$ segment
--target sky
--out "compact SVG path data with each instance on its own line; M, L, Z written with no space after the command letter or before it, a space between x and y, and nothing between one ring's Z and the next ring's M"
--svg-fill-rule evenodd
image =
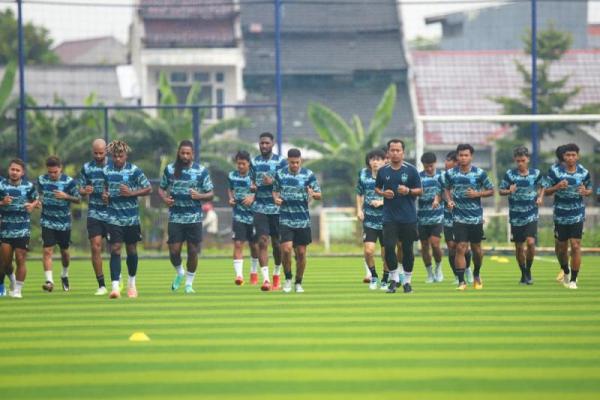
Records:
M132 7L109 7L61 5L45 5L40 3L47 2L54 3L58 2L67 3L71 0L36 0L34 4L24 4L24 19L43 25L50 30L56 44L69 40L111 35L126 43L128 35L128 27L132 19L133 11ZM414 4L419 0L410 0L412 4L402 4L402 11L405 35L408 40L418 35L428 37L440 36L440 25L426 26L423 19L427 16L441 14L448 12L472 9L502 3L501 1L473 4L447 4L448 0L428 0L421 4ZM596 0L589 3L588 13L589 23L600 23L600 0ZM121 5L131 3L131 0L72 0L73 2L92 4L97 3ZM0 8L6 8L5 1L0 1ZM436 2L440 4L432 4Z

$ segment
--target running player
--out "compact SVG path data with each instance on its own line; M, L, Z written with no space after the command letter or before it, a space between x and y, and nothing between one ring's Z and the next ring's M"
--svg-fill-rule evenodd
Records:
M377 194L374 189L377 172L384 164L385 160L385 153L380 150L373 150L367 154L365 162L367 167L362 169L359 174L356 189L356 202L357 218L362 222L363 228L364 257L367 276L365 279L369 279L370 283L369 288L373 290L377 289L378 281L378 275L376 271L374 255L375 253L375 245L378 240L381 247L381 254L383 259L383 235L382 231L383 227L383 197ZM384 261L384 279L381 281L387 283L387 267Z
M402 286L405 293L412 293L411 281L414 264L414 257L413 244L418 239L417 226L417 217L415 197L422 195L421 181L418 172L414 166L404 162L404 142L399 139L393 139L387 142L388 155L391 163L380 169L377 174L375 192L384 197L383 214L383 234L386 262L390 271L390 282L387 293L395 293L400 281L399 266L396 251L397 243L402 242L404 278Z
M563 282L565 287L572 289L577 289L577 279L581 264L581 240L583 233L583 226L585 219L585 205L584 198L592 194L590 172L579 163L579 148L576 144L572 143L563 146L562 159L565 163L551 167L548 174L547 191L549 195L554 194L554 211L555 237L558 242L558 255L564 275ZM569 269L568 259L569 245L571 246L571 268Z
M435 154L431 152L427 152L422 155L421 160L424 170L420 172L420 177L423 189L423 194L419 197L418 204L418 227L419 239L421 243L422 256L427 273L426 283L442 282L444 278L441 266L442 258L442 252L440 242L443 228L444 208L440 205L442 201L441 196L443 190L441 174L437 169L435 165L437 161ZM432 255L435 262L435 271L432 267Z
M458 144L457 149L458 166L445 172L444 182L448 206L453 212L453 232L457 247L455 259L455 264L459 282L457 290L466 290L465 274L466 264L466 254L469 244L473 253L474 273L474 288L478 290L483 288L480 272L483 260L483 253L481 241L485 239L483 228L483 209L481 205L481 198L493 196L493 185L485 171L472 165L474 149L470 144Z
M280 285L281 258L279 236L279 208L273 201L273 182L276 172L286 167L286 160L272 152L274 141L273 134L264 131L259 137L259 144L260 154L253 159L252 166L252 176L256 189L254 208L254 224L258 247L258 255L263 281L261 290L266 291L272 290L269 275L268 254L269 236L271 239L272 252L275 264L273 276L273 289L279 289ZM257 284L257 275L256 271L251 270L251 284Z
M129 298L135 298L139 295L136 286L136 277L138 265L137 242L141 241L141 234L139 212L138 197L149 195L152 191L152 187L141 169L126 160L131 150L125 142L116 139L108 145L107 149L113 161L103 168L103 174L105 189L102 195L103 201L107 204L108 224L108 240L111 252L110 263L112 289L109 298L114 299L120 297L121 257L122 244L125 243L127 255L126 262L129 276L127 293Z
M513 155L516 167L507 171L499 187L499 195L508 196L509 206L509 219L511 227L511 237L515 245L516 259L521 272L520 284L533 285L531 273L535 252L539 214L538 208L542 205L544 190L541 174L539 170L529 168L530 155L528 149L522 145L514 149Z
M207 169L194 161L193 143L188 140L184 140L179 143L176 161L168 165L164 170L159 187L159 195L169 208L168 241L170 260L172 265L175 269L176 275L171 285L172 292L178 290L182 283L185 275L185 284L184 293L189 294L195 293L193 285L198 263L198 256L202 239L202 216L201 201L210 201L213 197L213 185ZM187 272L184 272L181 255L183 243L187 243Z
M0 229L0 270L7 274L12 266L13 256L16 260L16 278L14 290L9 291L9 296L15 298L22 298L22 291L26 275L26 258L30 239L31 229L30 213L39 205L38 195L33 184L24 178L25 172L25 163L19 159L14 159L9 162L8 173L8 178L0 187L0 211L2 218Z
M289 167L276 171L273 192L273 198L276 205L280 207L280 236L282 260L286 279L282 290L286 293L292 292L292 251L294 252L296 263L295 292L303 293L302 283L306 265L306 253L307 247L312 241L309 210L308 205L310 200L321 200L322 196L320 187L315 176L311 170L301 167L302 162L300 150L293 148L288 151L287 163Z
M565 254L565 258L562 258L559 248L559 241L555 236L554 241L554 245L555 255L559 265L563 265L568 264L568 254ZM557 167L564 164L563 154L564 154L563 149L565 145L560 145L555 149L556 160L552 167ZM564 271L559 268L559 272L555 280L561 284L565 283L564 282ZM547 196L551 196L546 189L545 194ZM546 176L546 186L549 186L548 181Z
M248 152L244 151L239 151L235 157L237 169L230 172L228 176L229 188L228 192L229 200L229 205L233 207L232 229L233 233L233 263L235 274L235 284L239 286L244 285L243 272L243 250L244 242L248 242L250 247L255 240L252 206L255 197L252 191L252 180L250 174L250 156Z
M60 248L62 267L61 280L63 291L70 291L70 286L68 276L68 270L70 262L69 248L71 240L71 212L70 207L71 203L80 203L81 199L76 181L63 173L61 160L55 156L49 156L46 161L47 174L39 176L37 182L42 208L40 222L42 229L43 253L43 265L45 276L45 282L41 287L48 292L52 292L54 285L52 266L52 259L54 248L57 244Z
M106 142L102 139L95 139L92 144L92 152L93 160L84 164L81 169L79 177L79 189L81 196L88 196L87 226L88 238L90 243L91 257L92 264L98 285L95 295L101 296L107 294L102 262L102 240L107 237L107 221L108 219L107 208L102 199L102 194L104 191L104 185L103 168L107 165L106 148Z

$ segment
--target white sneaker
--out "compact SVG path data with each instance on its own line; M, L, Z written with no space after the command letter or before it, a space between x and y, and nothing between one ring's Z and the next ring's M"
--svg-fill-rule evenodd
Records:
M286 293L290 293L292 290L292 283L290 279L286 279L283 286L283 292Z
M444 278L443 270L442 269L441 264L438 268L436 265L434 272L434 278L436 282L443 282Z
M99 287L94 294L96 296L103 296L107 294L108 292L107 288L103 286L104 287Z
M570 284L570 274L564 274L563 279L563 285L565 288L569 288Z
M22 299L22 293L19 291L9 291L9 297L18 299Z
M295 289L296 293L304 293L304 289L302 288L301 284L295 284Z
M575 281L571 281L567 287L569 288L567 289L578 289L577 284Z
M378 286L378 279L376 278L372 279L369 285L369 289L372 290L377 290Z
M425 283L430 284L430 283L434 283L435 281L434 276L430 274L428 274L427 279L426 277Z

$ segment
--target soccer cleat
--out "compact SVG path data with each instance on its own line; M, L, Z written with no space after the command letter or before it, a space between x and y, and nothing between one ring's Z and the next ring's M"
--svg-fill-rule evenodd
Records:
M102 296L107 294L108 292L107 288L103 286L104 287L99 287L94 294L96 296Z
M428 274L427 279L426 277L425 283L430 284L435 282L434 276L432 274Z
M369 285L369 289L372 290L376 290L378 286L378 278L372 278L370 283Z
M523 275L522 275L520 280L519 283L521 285L527 285L527 280L525 276Z
M466 282L460 282L456 288L456 290L461 291L465 291L467 287L467 286Z
M184 293L187 294L192 294L196 293L192 286L193 285L186 285L184 289Z
M435 282L443 282L444 280L444 276L443 271L441 265L440 266L435 268L434 275Z
M295 289L296 293L304 293L304 290L300 283L299 285L298 283L296 284L295 285Z
M138 293L136 288L134 287L129 287L127 291L127 296L130 298L136 298L138 297Z
M571 281L567 287L569 288L567 289L578 289L577 284L575 281Z
M398 283L392 280L389 284L388 287L386 294L387 293L396 293L396 290Z
M410 283L406 282L403 286L402 285L404 293L407 294L412 293L413 291L411 286Z
M250 284L253 285L257 285L258 283L258 273L255 272L250 274Z
M69 281L68 277L61 277L61 282L63 290L64 291L70 291L70 288Z
M16 291L17 290L13 291L9 291L9 297L18 299L22 299L22 295L21 291Z
M235 278L235 283L237 286L241 286L245 284L244 283L243 277L239 276Z
M112 290L109 295L109 299L117 299L121 297L121 293L120 290Z
M44 291L51 292L53 291L54 286L53 282L49 281L46 281L42 286L42 288Z
M473 282L474 289L479 290L483 289L483 286L482 281L480 277L476 277L475 279L474 277L474 284Z
M365 276L363 279L363 283L369 283L371 282L371 278L373 277L369 276Z
M265 280L262 285L260 289L262 290L260 291L270 291L271 289L271 283L267 280Z
M558 274L556 278L556 281L560 283L563 283L564 275L565 275L563 270L561 269Z
M283 286L283 292L286 293L290 293L292 290L292 284L291 279L286 279Z
M172 282L171 289L173 291L177 291L180 287L183 281L184 277L184 275L182 275L176 274L176 275Z
M382 281L380 286L380 290L386 291L388 288L388 282Z
M569 287L570 281L570 274L563 274L563 286L567 288Z
M280 275L273 275L273 277L272 290L275 291L281 290L280 277Z
M471 268L466 268L465 271L465 277L466 281L468 284L472 284L474 283L474 279L473 274Z

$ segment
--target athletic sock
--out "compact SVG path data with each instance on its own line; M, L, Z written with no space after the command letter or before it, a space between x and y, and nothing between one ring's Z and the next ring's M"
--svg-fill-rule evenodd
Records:
M576 282L578 274L579 271L577 270L578 271L574 270L571 270L571 274L570 281L572 282Z
M49 271L44 271L46 281L48 282L52 282L53 284L53 271L51 270Z
M121 256L116 254L111 254L110 261L111 280L113 283L113 290L114 288L114 281L118 282L120 281L121 269Z
M296 285L301 285L302 283L302 278L300 278L296 277L295 282Z
M472 253L473 252L469 251L465 254L466 266L466 268L470 268L472 257Z
M456 274L455 257L455 255L450 255L449 253L448 258L448 260L452 271L455 276Z
M457 269L456 274L457 277L459 281L459 283L465 283L465 277L464 279L465 271L464 269Z
M24 287L24 283L25 282L16 280L15 283L15 292L17 293L21 293L22 291L23 285Z
M68 267L64 267L63 266L62 271L61 277L63 278L67 278L68 276L68 271L69 271Z
M263 266L262 268L261 266L261 271L263 278L264 281L270 281L269 274L269 267L267 266Z
M565 274L569 274L570 272L568 264L561 264L561 268Z
M128 272L129 276L136 276L138 267L138 255L136 254L130 254L132 255L127 255L126 262L128 268Z
M104 275L101 275L96 277L98 284L99 288L104 287L105 287L105 280Z
M526 260L526 268L527 270L531 270L533 262L533 259L529 260Z
M291 270L289 272L285 271L284 272L286 281L287 280L291 280L293 276Z
M136 276L129 276L128 279L128 288L135 288L136 286Z
M390 281L395 281L393 282L399 283L400 279L399 278L399 270L397 269L389 272L389 277Z
M521 280L523 280L527 277L526 266L524 264L520 264L519 266L521 273Z
M258 270L259 260L258 258L251 258L251 273L256 274Z
M425 266L428 276L428 277L432 277L433 275L432 267L430 264L429 266ZM405 274L406 276L406 273Z
M279 276L281 274L281 270L282 266L280 265L275 265L273 272L274 277L275 276Z
M186 273L185 272L182 265L177 265L179 266L174 266L174 268L176 271L177 275L182 276Z
M192 286L195 278L196 273L187 271L185 274L186 278L186 286Z
M7 276L9 276L10 285L14 288L16 285L16 276L14 272Z
M412 272L408 272L404 271L404 276L403 283L406 284L411 284L412 274Z
M243 259L234 259L233 262L234 269L236 277L240 277L243 276Z
M475 278L479 278L480 274L480 271L482 267L482 265L475 265L474 267L473 274Z
M383 282L387 283L389 280L389 275L390 275L389 271L384 271L382 281Z
M365 272L366 276L371 276L370 268L366 262L364 262L364 264Z
M369 267L370 276L373 278L378 278L378 274L377 274L375 266L371 266L373 267Z
M113 280L111 283L112 287L112 291L120 292L120 281L118 280Z

